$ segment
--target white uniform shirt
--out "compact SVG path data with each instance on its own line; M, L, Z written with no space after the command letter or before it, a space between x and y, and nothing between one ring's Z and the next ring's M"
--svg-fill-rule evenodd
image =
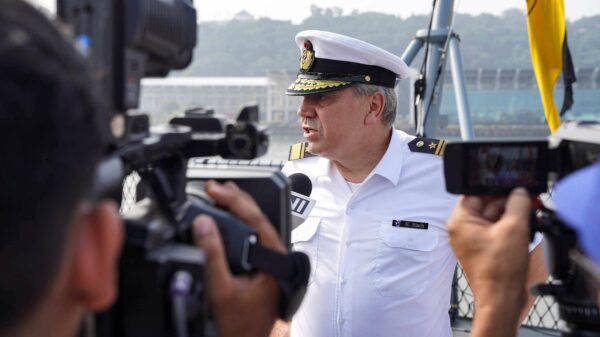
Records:
M425 337L451 337L451 332L448 313L452 278L456 260L449 243L445 224L458 198L446 192L441 158L435 155L411 152L406 144L415 138L400 131L394 131L385 155L359 188L353 194L344 179L327 158L313 157L286 163L283 172L288 176L297 172L305 173L311 180L313 185L311 196L317 202L308 219L292 232L293 249L305 252L311 260L311 271L308 290L301 306L292 321L291 337L367 337L390 336ZM407 222L427 223L427 229L412 228Z

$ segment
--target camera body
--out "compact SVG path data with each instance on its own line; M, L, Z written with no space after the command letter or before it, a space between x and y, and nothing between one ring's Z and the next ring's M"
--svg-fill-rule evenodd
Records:
M600 150L600 124L591 122L567 121L553 134L547 139L495 140L460 142L449 142L446 147L444 159L444 172L448 192L456 194L481 195L508 195L513 188L524 187L532 194L536 195L548 191L556 181L570 173L593 163L599 158Z
M264 155L268 150L269 140L266 128L258 124L258 105L248 105L241 110L235 122L231 123L221 116L215 115L214 110L199 108L187 110L184 117L176 117L170 120L169 124L187 126L191 128L193 133L193 142L183 152L188 156L213 156L218 155L226 159L252 159ZM198 152L202 149L206 152Z
M598 307L591 298L596 295L589 294L586 290L585 281L579 268L571 258L571 251L578 249L577 234L557 216L552 203L551 192L552 186L565 176L577 170L592 164L600 158L600 124L593 122L569 121L562 124L560 128L546 140L532 140L464 142L452 142L447 144L444 160L444 169L447 190L451 193L473 195L508 195L513 188L526 187L533 196L543 193L538 207L532 211L530 222L531 240L536 231L543 233L545 238L544 245L545 260L549 272L553 279L552 283L536 285L532 290L535 295L552 296L559 305L560 318L565 322L561 336L600 336L600 317Z
M196 11L191 0L105 0L58 0L57 14L71 27L80 50L88 59L94 79L93 88L101 99L106 137L110 142L98 167L92 190L92 199L113 198L121 203L124 178L136 172L141 179L137 203L123 217L125 224L125 246L120 260L119 296L112 308L96 317L94 326L86 326L81 332L101 337L156 336L190 336L197 337L213 335L206 304L206 289L204 281L205 254L193 245L191 227L195 217L203 214L211 216L217 224L230 270L235 274L262 272L269 273L279 280L279 315L288 320L299 306L306 290L310 269L307 255L297 252L287 254L273 251L261 245L255 230L228 212L213 205L203 192L202 184L207 179L238 181L252 195L285 241L289 241L290 223L290 188L286 177L277 169L249 167L219 168L211 172L188 166L189 158L212 156L248 160L264 154L268 147L267 129L258 124L258 107L253 104L242 109L236 121L229 121L209 111L197 110L186 112L185 117L171 119L169 124L150 127L149 116L137 111L141 77L165 77L171 70L184 68L191 62L197 33Z

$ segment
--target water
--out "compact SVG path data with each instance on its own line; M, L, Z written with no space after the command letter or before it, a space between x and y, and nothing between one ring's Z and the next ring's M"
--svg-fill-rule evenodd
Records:
M267 152L264 156L258 159L272 160L287 161L289 153L290 146L296 143L305 142L299 131L299 136L291 135L274 135L270 136L270 143L269 148Z

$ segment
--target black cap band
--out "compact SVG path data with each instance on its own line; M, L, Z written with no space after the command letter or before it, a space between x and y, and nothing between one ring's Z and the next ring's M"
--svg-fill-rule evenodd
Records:
M382 67L351 62L318 58L315 58L313 63L310 67L309 71L300 71L300 74L312 75L322 79L357 82L369 84L385 86L385 87L394 88L396 81L396 74L393 72Z

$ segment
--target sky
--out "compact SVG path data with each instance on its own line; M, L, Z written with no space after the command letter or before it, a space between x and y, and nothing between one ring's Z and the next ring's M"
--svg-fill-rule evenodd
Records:
M432 0L372 0L368 1L360 0L298 0L294 1L276 0L213 0L209 1L195 0L194 2L198 11L199 22L207 21L228 20L241 10L245 10L256 17L265 17L281 20L290 20L295 23L299 23L310 15L310 8L313 3L322 8L337 7L343 8L343 14L348 14L354 10L361 12L371 11L380 12L396 15L405 18L414 14L427 14L431 12ZM466 13L475 15L483 13L499 14L510 8L519 8L524 10L527 0L455 0L455 4L458 13ZM568 20L576 20L582 17L600 14L600 0L564 0L566 16ZM54 12L56 0L28 0L31 2L42 6Z

